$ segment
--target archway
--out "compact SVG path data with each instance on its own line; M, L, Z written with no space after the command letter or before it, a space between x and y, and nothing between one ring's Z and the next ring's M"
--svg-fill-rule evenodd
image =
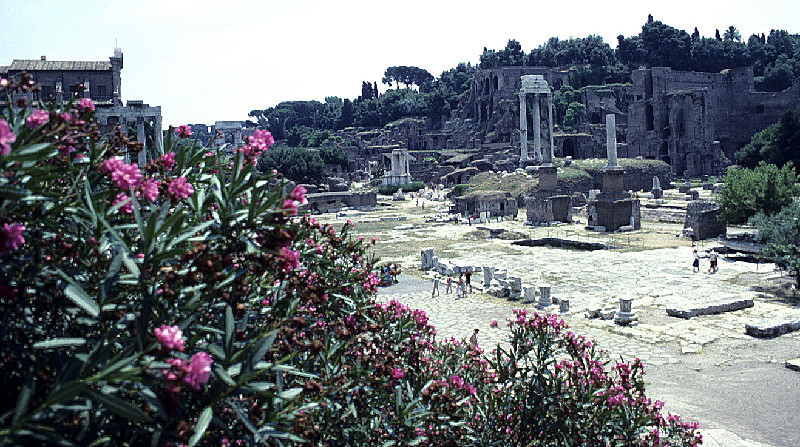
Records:
M566 157L570 157L575 158L575 140L572 138L568 138L564 140L562 148L563 156Z

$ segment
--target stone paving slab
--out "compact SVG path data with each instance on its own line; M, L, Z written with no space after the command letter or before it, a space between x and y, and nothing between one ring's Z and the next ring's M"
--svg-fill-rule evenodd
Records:
M785 334L789 332L800 330L800 312L796 313L765 319L751 323L745 325L746 333L751 336L764 338L767 337L773 337Z
M796 358L794 359L788 360L785 362L785 366L791 370L800 371L800 358Z
M749 440L744 440L729 431L722 429L701 429L700 432L703 436L702 443L703 447L770 447L769 445Z
M708 301L692 300L684 299L667 308L666 311L667 315L677 317L688 319L696 316L718 314L725 312L730 312L752 307L755 304L751 298L740 298L728 297Z

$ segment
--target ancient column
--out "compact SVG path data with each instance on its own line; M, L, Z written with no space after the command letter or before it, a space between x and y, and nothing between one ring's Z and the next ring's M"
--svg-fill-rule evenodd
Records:
M533 119L532 123L534 127L534 159L537 164L541 162L542 158L541 137L541 122L540 115L539 94L534 92L533 113Z
M549 141L550 139L549 158L550 162L546 162L551 164L554 154L554 147L553 124L553 111L552 94L548 91L547 95L549 115Z
M520 149L521 147L520 156L520 167L525 167L525 164L528 160L527 123L526 114L527 110L526 97L526 93L523 91L519 92L520 106Z
M162 119L161 115L155 116L154 131L154 141L155 145L156 153L163 156L164 151L163 142L163 138Z
M142 145L142 149L138 155L138 163L140 167L144 167L147 163L146 150L146 138L145 129L144 118L140 117L137 120L137 139Z
M127 136L127 116L120 115L119 119L120 133L125 136ZM131 161L130 159L130 155L126 148L124 152L124 162L129 165Z
M606 168L611 169L618 168L617 160L616 137L615 114L607 114L606 117L607 150L608 163Z
M539 300L537 306L540 307L545 307L553 304L550 294L551 290L551 285L540 285L539 290L540 291L539 296Z

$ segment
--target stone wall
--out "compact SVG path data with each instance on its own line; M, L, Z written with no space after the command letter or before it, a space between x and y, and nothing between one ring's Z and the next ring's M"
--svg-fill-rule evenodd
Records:
M507 216L516 217L518 212L517 201L513 198L509 192L499 191L479 191L455 198L456 212L461 214L472 215L479 215L485 211L491 217L495 217L499 216L503 217Z
M719 211L719 206L715 202L709 201L698 200L692 201L687 204L686 216L684 228L692 228L693 240L702 240L726 235L727 229L725 223L718 219Z
M359 208L360 207L371 207L377 205L377 193L371 192L334 192L306 194L307 203L298 208L303 211L332 212L338 211L343 207Z

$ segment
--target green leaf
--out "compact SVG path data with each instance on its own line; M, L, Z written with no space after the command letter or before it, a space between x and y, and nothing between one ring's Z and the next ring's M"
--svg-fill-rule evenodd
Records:
M233 352L233 344L235 331L234 320L232 309L230 305L226 305L225 314L225 340L224 338L226 360L230 362Z
M57 273L68 283L60 282L61 289L67 297L80 307L87 311L91 315L95 317L99 316L100 312L98 304L71 278L58 268Z
M63 347L68 346L78 346L86 344L86 340L82 338L57 338L35 343L33 346L34 349L51 349Z
M195 426L195 430L193 435L190 439L188 445L189 447L193 447L202 439L209 424L213 415L211 407L206 407L200 415Z
M131 403L129 401L114 395L107 395L87 387L85 394L93 401L102 404L110 411L129 420L137 422L150 422L151 418L142 410Z
M27 410L29 401L31 395L33 384L33 374L27 374L25 384L19 394L14 414L12 421L16 423L25 412Z

